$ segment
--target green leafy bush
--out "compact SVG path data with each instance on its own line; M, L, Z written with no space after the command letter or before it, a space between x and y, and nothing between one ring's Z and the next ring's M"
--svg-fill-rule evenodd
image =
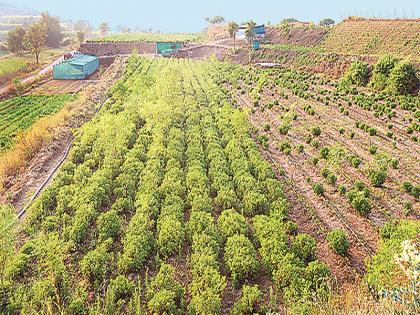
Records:
M292 249L295 255L303 260L303 261L308 262L314 259L315 257L316 246L316 242L314 238L307 234L299 234L295 237L294 237L292 245Z
M162 264L157 275L153 278L147 286L146 291L147 304L149 312L152 314L183 314L183 307L184 301L183 302L184 290L180 284L174 278L175 270L170 264Z
M417 76L417 70L414 64L407 60L403 60L394 67L390 73L388 83L387 92L392 94L399 95L404 95L411 94L418 85L419 84L419 80Z
M249 229L245 217L233 209L229 209L222 212L218 219L218 226L221 236L225 240L232 236L236 234L248 235L248 231Z
M377 90L383 90L387 87L388 83L389 76L392 70L398 62L398 59L390 55L383 55L374 66L372 77L369 85Z
M261 291L259 290L258 285L244 285L242 288L242 294L240 298L235 303L232 311L232 315L254 314L259 312L261 300Z
M112 210L107 212L99 214L97 221L97 228L99 235L99 240L103 240L117 236L120 231L121 227L121 220L116 211Z
M259 268L259 264L256 256L256 252L250 240L246 236L242 235L235 235L228 238L226 243L224 255L225 259L226 265L231 275L233 283L238 285L238 282L250 277L256 274Z
M344 75L340 83L342 85L349 84L353 84L359 86L365 86L367 83L369 79L369 68L367 63L360 61L356 61L351 64L349 68Z
M320 183L315 183L313 186L314 193L319 196L323 196L325 192L323 185Z
M331 248L336 252L341 255L345 255L350 245L345 232L342 230L333 230L327 234L327 239Z
M87 278L93 283L97 286L104 280L107 274L110 270L113 258L113 253L109 251L112 244L112 239L109 239L99 244L95 249L94 249L86 254L80 262L80 269L83 275Z
M400 220L402 221L389 222L384 225L380 232L381 239L379 243L379 247L375 256L368 260L367 265L367 270L366 279L369 286L376 292L384 289L391 290L401 285L401 279L405 278L395 259L395 255L402 251L401 243L405 240L412 240L418 238L420 231L420 224L418 221L408 220Z

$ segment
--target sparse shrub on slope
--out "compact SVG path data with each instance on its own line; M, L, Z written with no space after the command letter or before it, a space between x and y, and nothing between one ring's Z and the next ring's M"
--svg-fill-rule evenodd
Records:
M417 76L417 70L414 64L407 60L403 60L394 67L390 73L387 90L388 93L398 95L404 95L411 94L419 84L419 79Z
M329 243L331 248L336 252L341 255L345 255L350 245L346 235L344 231L342 230L334 230L330 232L329 232L327 236L327 239Z

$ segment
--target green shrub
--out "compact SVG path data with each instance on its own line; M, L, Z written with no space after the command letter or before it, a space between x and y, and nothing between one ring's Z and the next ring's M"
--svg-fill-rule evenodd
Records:
M404 95L411 94L418 85L419 84L419 80L417 76L417 70L414 64L407 60L403 60L394 67L390 73L388 83L387 92L392 94L399 95Z
M158 221L158 235L156 243L160 254L167 257L178 252L179 253L182 247L185 235L184 234L184 230L182 222L176 218L172 215L168 215Z
M245 195L243 199L243 213L247 216L251 217L257 214L261 214L266 212L268 208L268 201L265 195L259 192L255 191L250 191L245 194Z
M94 249L86 254L80 262L80 269L83 275L93 283L97 286L103 281L110 270L113 258L113 253L110 252L110 248L112 244L112 239L109 239L99 244L95 249Z
M381 240L376 255L367 261L367 270L366 279L369 286L376 292L383 289L388 290L401 287L401 280L405 277L402 270L399 268L394 256L402 251L401 243L405 240L412 240L418 238L420 231L420 224L418 221L410 220L401 220L399 221L386 223L382 228L380 232Z
M335 185L337 181L337 178L335 174L331 173L329 175L328 173L327 179L327 183L329 183L331 185Z
M112 210L107 212L99 214L97 221L97 228L99 235L99 240L103 240L117 236L120 231L121 227L121 220L116 211Z
M259 312L261 301L261 292L258 287L258 285L244 285L242 288L242 294L238 301L236 301L233 307L232 315L255 314Z
M316 241L310 235L306 234L299 234L293 239L292 248L293 251L295 255L301 259L306 262L308 262L314 259L315 257L316 245Z
M413 185L409 182L403 182L402 185L403 190L407 193L411 193L411 191L413 187Z
M256 274L259 268L259 264L256 256L256 252L250 240L246 236L242 235L235 235L228 238L226 244L224 254L226 265L232 277L232 280L235 285L239 282Z
M345 255L350 245L345 232L342 230L333 230L327 234L327 239L331 248L336 252L341 255Z
M398 62L398 59L390 55L383 55L374 66L372 77L369 85L375 89L380 91L385 89L387 87L388 83L389 76L392 70Z
M369 152L370 154L375 155L377 152L377 147L375 145L371 145L370 147L369 145Z
M152 314L182 314L184 301L183 302L184 290L180 284L174 278L175 270L171 265L163 263L160 267L158 274L150 281L146 288L146 294L148 310Z
M359 86L364 86L367 84L369 77L369 71L368 64L364 62L360 61L356 61L351 64L349 68L344 75L340 83L340 85L352 84Z
M347 194L353 208L361 214L361 215L366 216L371 212L371 205L369 199L366 197L365 192L361 191L351 191Z
M111 279L108 288L107 292L110 298L110 300L114 303L116 303L121 300L125 300L130 297L134 289L134 284L123 275L118 275L115 279Z
M323 185L320 183L315 183L313 186L314 193L319 196L323 196L325 192Z
M239 213L233 209L229 209L224 211L223 211L219 217L217 222L219 230L221 235L224 240L236 234L248 235L248 225L244 216Z
M375 167L368 170L368 176L373 186L377 187L381 187L385 181L387 176L387 172L385 167Z
M321 128L318 126L314 127L311 129L311 131L312 135L317 136L319 136L321 133Z

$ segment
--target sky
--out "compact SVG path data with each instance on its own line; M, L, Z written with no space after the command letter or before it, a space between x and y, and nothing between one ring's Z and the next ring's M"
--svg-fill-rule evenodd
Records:
M167 32L199 32L206 26L205 18L210 16L221 15L228 21L233 20L239 23L252 19L260 24L269 22L276 24L284 18L293 17L299 20L316 22L328 16L339 22L343 17L351 15L392 17L396 9L397 16L416 17L420 17L420 0L332 0L230 0L132 0L1 0L22 6L26 6L41 12L46 11L63 19L82 20L88 20L95 26L104 21L108 22L113 30L119 25L131 27L137 26L143 29L150 28Z

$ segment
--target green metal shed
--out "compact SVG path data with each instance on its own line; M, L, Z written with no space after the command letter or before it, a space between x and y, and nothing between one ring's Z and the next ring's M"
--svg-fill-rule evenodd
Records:
M54 65L53 70L53 79L73 80L77 80L84 79L96 71L99 67L99 58L95 56L81 54L76 52L71 59L65 60L58 64Z
M178 49L182 48L183 44L179 42L156 42L156 54L160 54L163 56L169 56L177 52Z

